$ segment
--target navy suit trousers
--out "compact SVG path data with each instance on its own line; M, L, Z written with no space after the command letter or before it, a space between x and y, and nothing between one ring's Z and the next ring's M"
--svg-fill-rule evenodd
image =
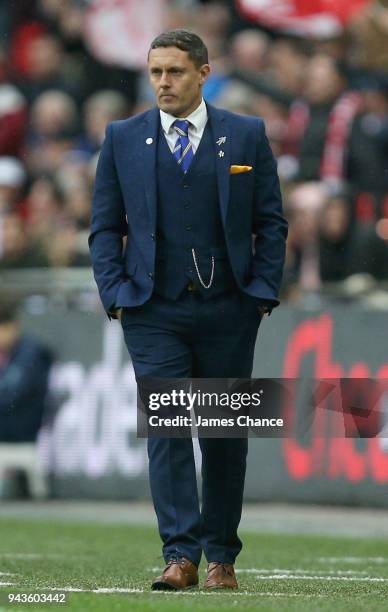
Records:
M155 294L143 305L123 310L121 321L125 340L137 378L148 376L171 378L247 378L251 376L257 331L261 321L255 299L236 290L216 296L205 302L197 292L185 291L178 300L169 300ZM166 562L172 556L185 556L198 566L203 550L208 562L233 563L242 546L237 531L241 516L248 444L247 438L226 439L204 438L199 439L202 455L202 509L199 503L192 440L188 438L153 438L148 439L150 485Z

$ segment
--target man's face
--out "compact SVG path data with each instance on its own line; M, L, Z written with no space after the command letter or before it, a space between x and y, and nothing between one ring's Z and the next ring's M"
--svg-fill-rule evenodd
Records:
M344 80L338 72L331 58L324 56L318 56L310 59L306 69L305 77L306 77L305 91L304 92L308 100L313 104L324 104L332 101L341 93L345 86Z
M201 89L209 74L210 68L208 64L201 65L198 69L189 57L187 52L174 47L162 47L150 50L148 64L150 82L156 97L158 107L165 112L177 117L186 117L197 108L201 101L202 96Z

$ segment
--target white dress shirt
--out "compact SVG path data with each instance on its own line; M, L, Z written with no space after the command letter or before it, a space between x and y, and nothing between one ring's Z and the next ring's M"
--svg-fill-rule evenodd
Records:
M200 143L207 121L208 117L206 105L203 99L200 104L189 116L182 118L180 116L179 120L185 120L189 121L189 125L188 136L192 146L193 152L195 153ZM160 110L161 125L171 152L173 152L178 136L173 126L174 121L179 118Z

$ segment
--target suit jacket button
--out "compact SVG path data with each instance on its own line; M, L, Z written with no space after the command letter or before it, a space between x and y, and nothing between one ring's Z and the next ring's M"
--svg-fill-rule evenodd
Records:
M149 278L152 279L154 278L154 276L152 272L149 272L148 275Z
M150 236L153 241L155 241L155 234L153 233L151 233Z

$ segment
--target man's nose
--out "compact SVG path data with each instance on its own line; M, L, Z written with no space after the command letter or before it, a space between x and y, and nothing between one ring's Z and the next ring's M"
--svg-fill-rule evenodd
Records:
M170 85L170 78L168 73L167 72L163 72L161 76L160 82L160 86L163 87L169 87Z

